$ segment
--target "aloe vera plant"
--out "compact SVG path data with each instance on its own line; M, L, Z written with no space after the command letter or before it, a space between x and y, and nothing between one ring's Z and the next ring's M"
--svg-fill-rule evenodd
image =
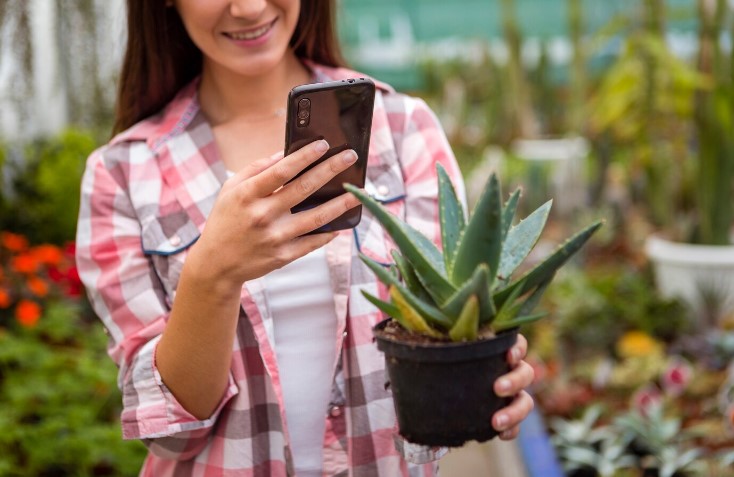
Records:
M489 179L469 219L465 220L462 206L446 172L439 163L438 168L439 216L443 250L411 226L391 214L377 201L351 185L344 185L380 222L397 246L392 255L394 262L389 268L362 254L361 259L389 289L390 301L385 301L364 291L364 296L379 309L394 319L406 330L452 341L469 341L540 319L544 314L532 312L557 270L578 251L601 225L599 221L583 229L560 246L540 264L516 278L512 276L535 246L544 228L551 206L551 200L541 206L516 225L512 226L520 195L518 188L503 205L499 179L493 174Z

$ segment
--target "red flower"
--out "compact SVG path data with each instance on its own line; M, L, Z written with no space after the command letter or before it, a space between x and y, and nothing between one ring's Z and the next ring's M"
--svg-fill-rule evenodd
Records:
M13 252L20 252L26 250L28 246L28 242L26 238L22 235L16 234L9 232L0 232L0 244L7 249Z
M11 269L18 273L27 274L33 273L38 269L40 264L31 254L25 253L12 258L11 261Z
M635 392L632 397L632 406L639 411L642 415L647 416L649 411L652 407L662 405L662 397L661 393L657 387L650 385L648 385Z
M0 288L0 309L5 309L11 306L11 300L10 295L6 289L2 288Z
M60 248L56 246L48 244L45 244L34 247L30 250L30 254L38 261L43 264L49 266L58 266L64 258L64 255Z
M36 303L25 299L18 302L15 311L15 317L20 324L25 327L31 327L35 326L39 319L42 311L40 306Z
M37 297L42 298L46 296L49 292L49 288L46 282L41 279L37 277L32 277L27 280L26 285L29 290Z
M679 358L673 358L668 367L664 372L662 376L662 386L664 391L671 396L678 396L684 391L691 379L692 375L692 368L687 362Z

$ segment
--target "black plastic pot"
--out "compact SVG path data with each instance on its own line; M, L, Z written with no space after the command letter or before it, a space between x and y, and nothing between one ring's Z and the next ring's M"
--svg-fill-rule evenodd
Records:
M492 388L496 379L510 370L507 353L517 340L517 329L509 330L492 339L461 343L445 343L418 345L400 342L381 336L381 331L391 319L376 324L374 331L378 349L384 353L389 380L401 435L411 442L423 445L457 447L472 439L481 442L494 438L499 433L491 426L491 418L496 411L508 405L512 399L497 397Z

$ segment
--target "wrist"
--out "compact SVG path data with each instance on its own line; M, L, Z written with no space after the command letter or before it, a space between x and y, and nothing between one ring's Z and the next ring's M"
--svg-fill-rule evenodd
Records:
M210 258L217 256L215 252L207 252L206 247L198 243L192 246L184 263L180 279L180 284L188 283L195 284L196 288L199 292L206 292L212 298L219 298L225 300L240 296L241 290L243 284L242 280L230 279L226 271L217 266L216 260Z

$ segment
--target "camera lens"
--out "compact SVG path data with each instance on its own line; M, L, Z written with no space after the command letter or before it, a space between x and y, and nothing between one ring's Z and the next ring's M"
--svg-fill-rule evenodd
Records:
M300 102L298 103L300 108L309 108L310 106L310 100L305 98L302 99L298 101Z
M309 116L309 110L305 109L300 109L297 115L299 119L307 119Z

